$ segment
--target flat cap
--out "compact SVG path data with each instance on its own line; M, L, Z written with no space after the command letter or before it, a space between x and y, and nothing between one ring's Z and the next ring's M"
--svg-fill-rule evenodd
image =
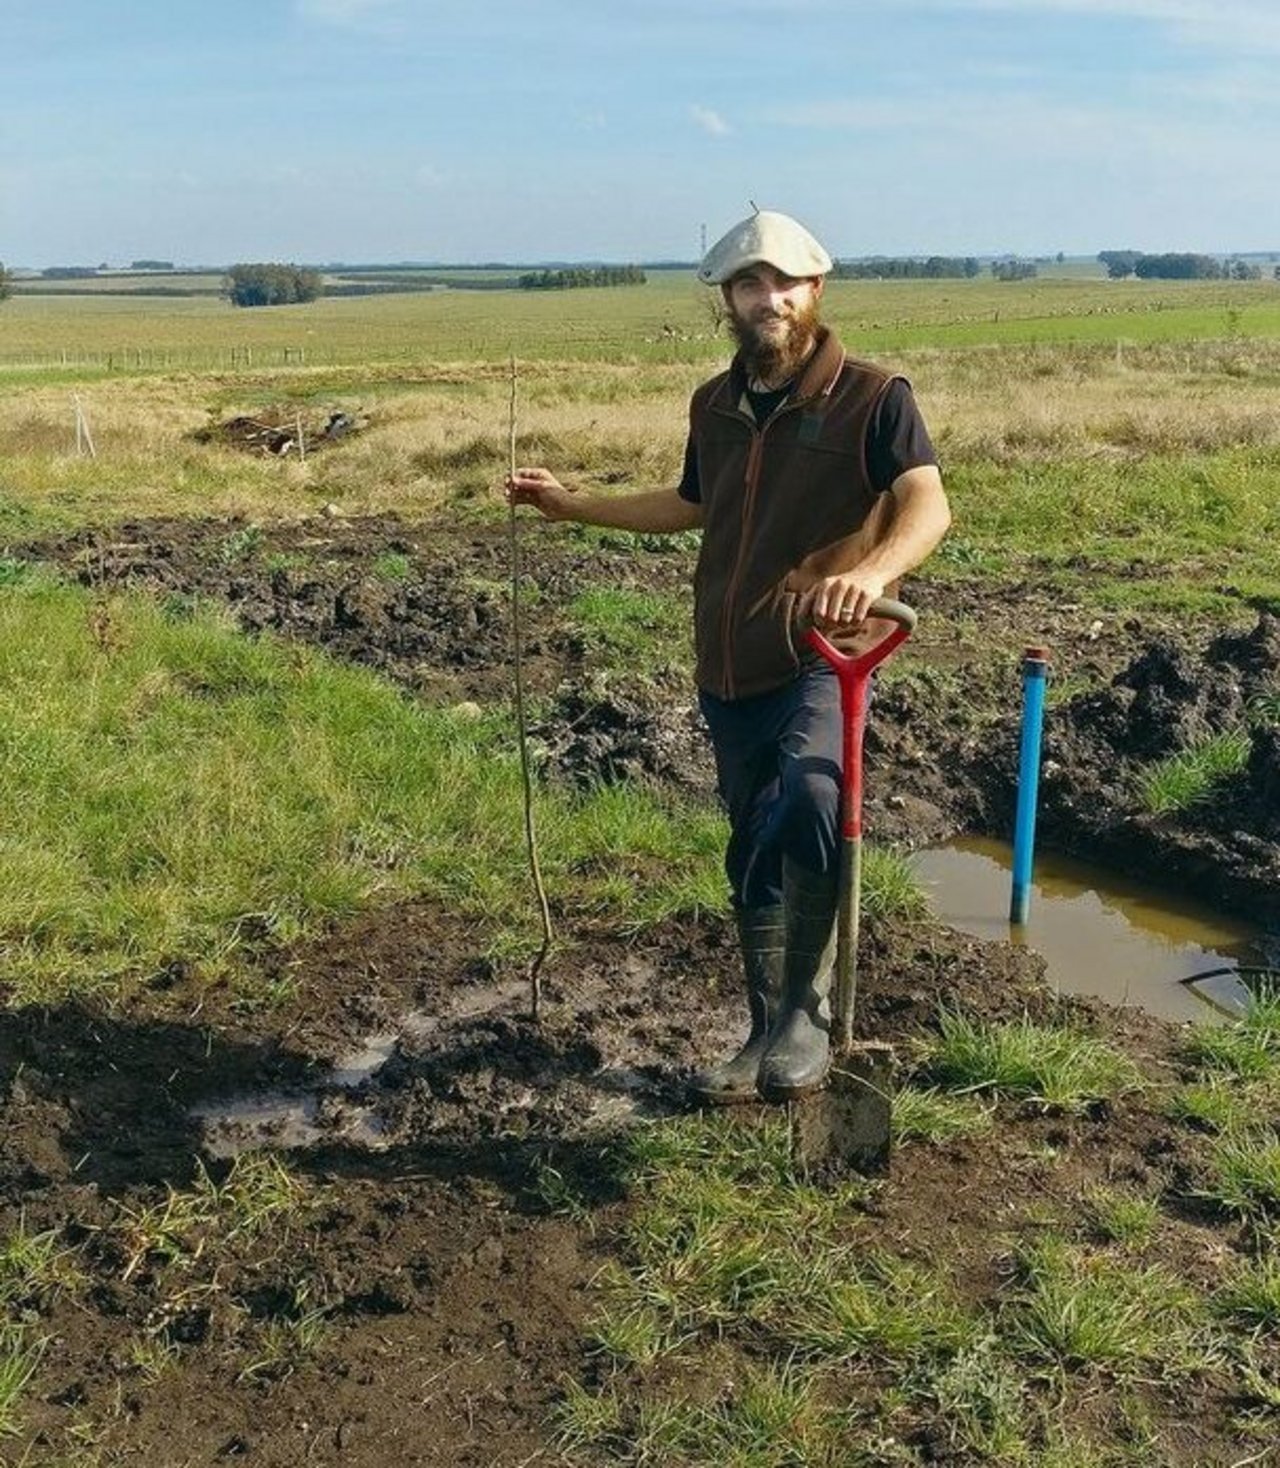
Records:
M805 227L788 215L773 211L758 211L734 226L709 249L698 271L699 279L708 284L722 284L738 272L751 266L764 263L789 276L800 278L824 275L832 269L832 258Z

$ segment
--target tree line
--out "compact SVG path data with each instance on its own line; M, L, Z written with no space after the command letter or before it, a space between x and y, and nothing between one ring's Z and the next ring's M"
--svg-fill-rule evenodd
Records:
M1096 256L1112 279L1123 279L1132 276L1143 279L1233 280L1237 281L1258 280L1262 277L1261 267L1239 259L1220 260L1210 255L1183 252L1149 253L1133 250L1103 250Z
M975 278L982 268L975 257L944 257L935 255L927 258L874 256L856 260L838 260L830 273L836 279L930 279Z
M324 293L323 278L318 270L289 264L269 263L240 263L229 268L224 279L224 293L235 306L250 307L302 303L318 299Z
M647 278L643 269L636 265L586 268L548 269L520 274L517 283L521 289L559 289L644 284Z

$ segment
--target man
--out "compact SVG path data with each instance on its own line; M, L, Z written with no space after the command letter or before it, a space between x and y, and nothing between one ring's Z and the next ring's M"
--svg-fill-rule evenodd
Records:
M842 746L838 683L825 662L803 651L797 627L812 620L846 651L874 643L885 629L867 618L870 606L931 552L948 528L951 517L931 443L905 379L847 357L817 310L832 259L802 224L783 214L758 210L711 247L698 275L721 290L738 349L730 368L694 392L682 478L678 487L616 497L576 495L543 468L519 468L507 483L510 500L534 505L545 517L645 532L703 531L695 578L696 676L731 828L726 863L742 950L751 1027L743 1047L730 1058L693 1078L694 1094L709 1103L793 1099L820 1086L829 1064L829 993L834 959L839 859L838 816Z

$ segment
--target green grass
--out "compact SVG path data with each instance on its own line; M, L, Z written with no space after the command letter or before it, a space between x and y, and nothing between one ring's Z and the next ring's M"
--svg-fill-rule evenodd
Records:
M859 1183L829 1190L812 1188L791 1166L786 1119L716 1116L668 1121L638 1129L614 1158L631 1199L614 1246L617 1255L595 1281L592 1384L567 1382L556 1418L560 1447L575 1461L688 1468L692 1465L917 1465L925 1460L903 1444L929 1442L929 1461L986 1462L1011 1468L1136 1468L1156 1453L1160 1426L1151 1412L1150 1387L1213 1378L1234 1328L1271 1329L1275 1271L1267 1264L1236 1270L1210 1299L1168 1270L1135 1257L1155 1227L1155 1204L1130 1193L1100 1187L1087 1192L1084 1211L1089 1232L1103 1247L1035 1229L1034 1237L997 1261L1004 1282L978 1299L966 1298L944 1255L936 1257L910 1223L903 1238L884 1239L892 1185ZM1072 1412L1102 1394L1113 1402L1105 1447L1078 1436ZM972 1273L973 1255L956 1275Z
M1234 730L1211 736L1143 770L1138 781L1138 796L1142 809L1156 815L1172 814L1209 802L1219 785L1245 768L1251 745L1247 730Z
M1232 1133L1257 1125L1272 1098L1266 1087L1247 1083L1226 1075L1211 1073L1201 1080L1179 1087L1170 1098L1165 1112L1170 1118L1201 1131L1220 1134Z
M1197 1026L1186 1042L1184 1051L1189 1059L1213 1075L1228 1076L1244 1081L1263 1081L1280 1078L1280 993L1264 988L1256 994L1244 1016L1228 1024Z
M938 1145L961 1138L981 1134L990 1130L993 1123L993 1108L973 1098L953 1095L934 1087L922 1089L908 1086L897 1091L893 1098L891 1116L894 1139L900 1143L918 1140Z
M184 957L214 974L234 968L250 934L283 943L396 893L425 889L512 925L522 924L527 906L517 750L505 715L470 718L415 706L379 679L300 648L245 638L199 607L176 619L145 598L102 602L36 574L0 590L0 793L12 815L0 841L0 927L11 999L118 986ZM539 822L552 894L583 912L607 912L638 926L672 910L723 906L722 819L715 811L676 809L640 792L614 787L573 798L545 796Z
M19 1404L22 1395L36 1370L43 1352L43 1346L32 1339L31 1332L20 1325L5 1323L0 1325L0 1438L15 1435L20 1429Z
M1127 1376L1152 1368L1178 1372L1198 1369L1205 1364L1205 1347L1199 1335L1205 1321L1201 1302L1186 1285L1158 1267L1144 1268L1067 1244L1064 1240L1048 1235L1023 1250L1017 1261L1022 1280L1009 1311L1008 1330L1014 1349L1021 1355L1070 1370L1103 1369L1116 1376Z
M1280 1335L1280 1258L1273 1249L1257 1259L1249 1260L1237 1267L1215 1296L1215 1306L1229 1318L1243 1322L1247 1326Z
M1280 1220L1280 1135L1272 1128L1231 1133L1217 1140L1210 1151L1210 1178L1200 1190L1201 1195L1229 1212L1258 1220Z
M691 645L689 629L690 609L686 598L678 599L626 588L598 587L580 593L567 605L564 615L597 663L601 654L609 665L640 673L673 661L688 664Z
M223 1245L242 1238L252 1238L286 1226L301 1215L310 1195L307 1185L272 1154L247 1153L240 1157L224 1180L216 1182L202 1166L195 1186L184 1190L168 1186L163 1197L152 1203L121 1203L110 1230L123 1260L122 1277L127 1280L141 1269L162 1271L175 1263L194 1263L211 1243Z
M1038 1025L1027 1019L1000 1023L984 1023L953 1012L942 1013L937 1037L923 1043L922 1074L947 1090L990 1093L1031 1100L1054 1107L1075 1108L1137 1086L1136 1070L1128 1059L1100 1041L1068 1028Z
M115 371L223 368L250 357L255 364L385 362L415 362L428 341L437 360L504 360L514 344L519 357L703 360L723 347L711 329L707 292L688 271L655 271L646 286L571 292L450 292L384 297L328 298L303 306L241 311L216 298L151 300L104 293L59 299L56 293L14 296L0 316L0 361L15 371L101 369L109 359ZM1280 293L1273 283L1121 282L1045 278L1013 286L982 278L973 281L831 282L825 296L826 315L864 352L989 345L1098 344L1108 352L1141 352L1141 344L1212 338L1233 342L1280 335Z
M1098 1186L1088 1191L1083 1200L1085 1215L1090 1232L1104 1242L1139 1248L1150 1241L1157 1228L1160 1214L1158 1200L1120 1189Z

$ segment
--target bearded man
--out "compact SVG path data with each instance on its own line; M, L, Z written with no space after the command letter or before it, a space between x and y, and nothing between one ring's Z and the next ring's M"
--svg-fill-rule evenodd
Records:
M545 517L642 532L703 531L694 581L696 678L731 831L725 862L742 953L751 1030L742 1046L729 1058L693 1077L693 1094L706 1103L794 1099L821 1085L829 1065L830 994L837 914L842 737L838 684L827 663L803 650L797 628L810 619L848 653L885 635L868 610L931 552L949 527L950 513L932 445L906 379L848 356L818 315L831 257L806 228L785 214L757 210L712 246L699 269L700 280L721 290L738 350L729 368L695 390L682 475L679 486L617 497L579 495L542 468L520 468L506 481L509 500L534 505Z

